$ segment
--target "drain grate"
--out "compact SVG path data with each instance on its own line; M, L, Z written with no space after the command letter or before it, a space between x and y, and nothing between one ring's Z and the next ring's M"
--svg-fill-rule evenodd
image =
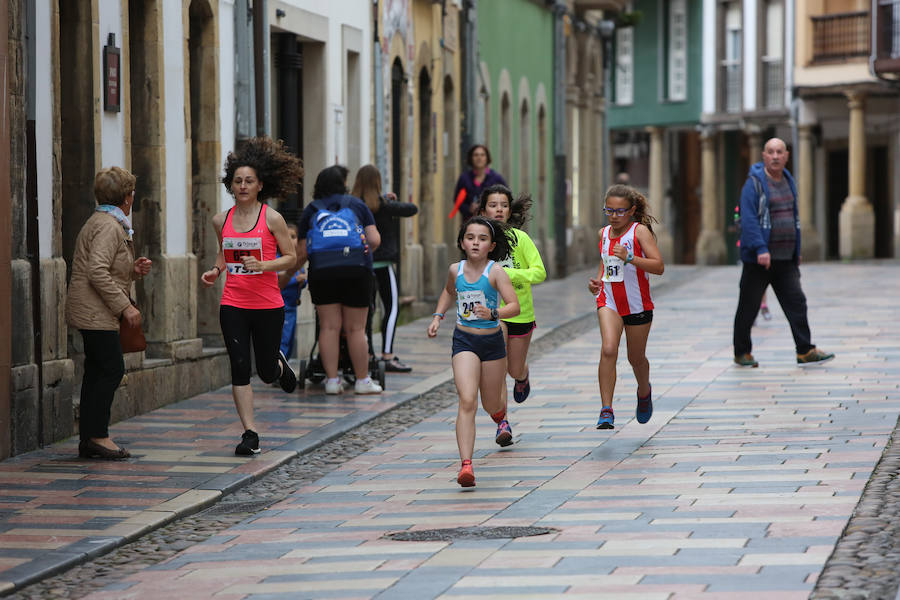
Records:
M396 541L448 541L464 539L499 539L525 537L550 534L560 532L557 528L543 527L466 527L439 529L406 531L389 533L382 537Z
M221 502L216 504L205 511L204 514L209 515L224 514L253 513L262 511L276 502L273 500L259 500L255 501L229 502Z

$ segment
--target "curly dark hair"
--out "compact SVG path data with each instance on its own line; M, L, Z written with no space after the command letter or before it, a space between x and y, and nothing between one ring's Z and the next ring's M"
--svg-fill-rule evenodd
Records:
M482 225L488 228L491 234L491 241L496 244L493 250L488 255L488 259L496 261L500 261L504 260L510 256L511 249L509 240L507 236L508 226L504 223L481 216L474 216L462 224L458 233L457 246L462 254L462 258L466 258L465 252L462 247L462 242L469 225Z
M226 159L222 181L228 192L233 194L231 187L235 172L240 167L252 167L263 186L257 198L261 201L271 198L283 198L296 193L304 172L301 160L286 149L282 140L274 140L269 137L255 137L245 141L234 151L229 153Z
M479 215L484 215L487 203L487 199L494 194L501 194L507 197L510 208L510 215L506 223L511 227L521 229L527 223L530 218L530 212L533 202L531 196L527 194L520 194L518 198L514 199L512 191L507 186L500 184L494 184L484 189L481 194L479 200Z

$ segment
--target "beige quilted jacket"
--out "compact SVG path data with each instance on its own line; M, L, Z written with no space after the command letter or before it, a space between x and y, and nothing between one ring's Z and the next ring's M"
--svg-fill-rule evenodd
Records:
M115 218L107 213L95 212L86 222L77 236L66 304L66 320L72 328L91 330L119 330L119 320L122 313L130 304L130 294L132 281L135 277L132 239Z

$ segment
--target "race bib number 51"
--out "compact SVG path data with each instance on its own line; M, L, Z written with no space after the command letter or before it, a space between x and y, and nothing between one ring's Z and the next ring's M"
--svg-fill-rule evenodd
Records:
M624 281L624 269L625 265L624 261L613 255L603 255L604 269L604 274L602 278L603 282L620 282Z
M262 271L249 271L244 267L241 257L248 256L254 256L258 261L262 261L262 238L223 238L222 245L226 263L226 267L229 274L238 275L261 275Z
M477 304L486 305L486 299L484 293L479 290L470 290L468 291L461 291L457 293L458 312L461 318L468 321L477 320L479 317L475 314L474 309Z

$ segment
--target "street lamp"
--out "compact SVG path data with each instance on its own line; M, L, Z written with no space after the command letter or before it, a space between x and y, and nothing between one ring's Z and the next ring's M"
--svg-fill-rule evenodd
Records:
M615 21L608 19L602 19L597 26L597 30L603 42L604 50L603 62L604 74L603 94L604 102L602 136L602 148L603 160L602 169L603 189L609 188L610 183L609 126L608 122L610 101L612 61L612 42L616 27Z

